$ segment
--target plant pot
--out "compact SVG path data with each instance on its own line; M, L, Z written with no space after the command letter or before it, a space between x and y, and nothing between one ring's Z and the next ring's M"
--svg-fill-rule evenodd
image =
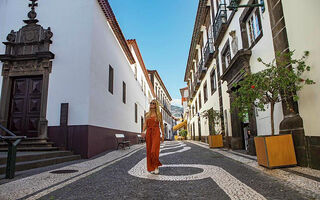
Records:
M292 136L291 134L284 134L286 135L266 136L259 136L254 138L258 163L258 164L268 168L273 168L289 166L297 165L296 157L294 147Z
M212 148L218 148L223 147L223 139L222 135L209 135L208 137L209 143L209 147Z
M178 140L178 137L180 136L176 135L174 137L175 140Z

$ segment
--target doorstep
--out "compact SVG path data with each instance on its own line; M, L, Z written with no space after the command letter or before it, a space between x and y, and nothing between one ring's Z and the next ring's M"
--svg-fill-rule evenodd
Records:
M284 183L293 188L301 191L306 192L306 191L317 198L320 198L320 170L310 169L312 168L300 167L299 166L284 168L270 169L260 166L257 161L257 157L246 154L244 151L236 151L224 148L210 149L208 144L203 142L189 140L185 142L189 142L196 145L197 145L210 150L214 152L219 153L227 157L242 163L266 174L282 180Z

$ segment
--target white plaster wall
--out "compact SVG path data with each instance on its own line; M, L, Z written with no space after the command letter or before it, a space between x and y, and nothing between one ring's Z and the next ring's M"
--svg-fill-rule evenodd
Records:
M54 35L52 39L53 43L50 50L56 55L53 61L52 73L50 74L47 113L47 118L49 122L49 126L59 125L60 121L60 103L69 103L69 125L78 124L76 125L88 124L89 94L89 83L90 47L92 12L93 1L79 0L75 1L67 0L56 0L52 1L39 2L39 7L35 9L38 14L39 24L46 28L50 26ZM24 24L22 20L27 18L26 16L30 9L28 6L29 1L11 0L1 0L1 10L5 10L8 12L1 12L2 17L0 27L0 41L4 41L8 33L12 30L18 31ZM1 53L4 53L4 45L1 45Z
M267 4L266 5L265 12L261 13L261 20L262 24L263 36L258 42L251 50L252 51L252 55L250 59L250 63L251 71L255 73L265 68L265 66L258 62L257 58L261 57L265 62L271 62L274 58L274 52L272 40L272 36L270 24L270 21ZM235 30L238 38L238 43L239 49L243 48L239 23L239 19L244 8L240 8L236 13L233 18L219 47L221 51L229 38L230 48L232 39L229 35L229 31ZM256 116L257 124L257 129L258 135L271 135L271 126L270 122L271 118L270 111L267 106L265 112L258 112ZM227 91L227 83L223 82L222 86L222 90L224 106L224 110L227 109L228 111L228 135L232 136L231 121L231 117L230 112L232 112L230 103L229 94L225 91ZM277 104L275 108L274 116L275 120L275 132L278 133L279 131L279 125L283 118L282 109L281 104ZM220 59L220 70L222 73L222 59ZM228 10L228 19L231 13ZM234 56L231 49L231 56Z
M140 85L140 89L143 90L143 85L145 85L145 95L144 106L148 111L149 107L149 104L151 100L155 98L152 93L151 90L151 89L147 81L147 78L149 79L150 78L145 76L145 75L142 68L142 64L140 63L136 54L132 46L129 46L132 54L137 63L133 64L137 66L137 80L136 80L139 84ZM132 65L133 67L131 67L133 70L133 75L134 77L134 66ZM150 93L151 97L150 99L148 95L148 94ZM141 76L143 80L143 83L141 82Z
M0 12L2 16L1 15L0 22L0 42L2 42L6 41L6 37L8 33L9 35L9 31L5 32L7 29L4 28L6 27L11 28L6 25L7 12L8 2L10 0L1 0L0 3ZM5 52L5 45L1 44L0 47L0 54L4 54ZM2 80L2 76L0 79L0 95L1 97ZM0 62L0 71L2 71L2 62Z
M320 95L319 91L320 81L320 57L319 59L320 51L320 28L319 24L320 14L318 9L320 6L320 0L310 0L306 2L302 2L298 0L282 0L284 14L290 49L291 50L295 50L295 57L300 58L306 50L310 51L310 56L307 62L311 67L311 72L305 74L317 83L311 86L307 86L299 92L300 101L298 102L299 106L299 111L302 118L303 119L305 135L310 136L320 136L320 126L319 119L320 107L319 103Z
M261 13L261 17L263 36L258 42L252 49L252 55L250 61L251 72L255 73L264 69L265 69L265 66L258 62L257 58L261 57L263 61L269 63L275 58L274 53L274 49L272 39L272 35L269 15L268 10L267 3L265 4L266 8L264 13ZM257 126L257 131L258 135L271 135L271 119L270 106L266 106L266 111L264 112L258 111L256 116ZM275 104L274 116L275 134L279 134L279 125L283 118L282 108L281 103Z
M225 116L225 119L228 119L225 121L226 131L226 135L231 136L232 136L232 130L231 119L231 115L232 109L231 109L229 93L227 93L228 87L227 88L227 83L226 81L221 84L222 99L223 103L223 107L224 113L226 109L227 111L227 116Z
M94 1L93 18L92 22L93 24L92 44L90 76L90 111L89 124L102 127L137 132L141 132L141 119L144 115L144 111L146 110L145 97L139 83L135 79L129 63L120 45L106 19L98 3ZM112 95L108 90L109 64L114 68L114 88ZM123 80L126 84L127 90L127 100L125 105L122 101L122 86ZM135 123L135 102L138 106L138 123Z

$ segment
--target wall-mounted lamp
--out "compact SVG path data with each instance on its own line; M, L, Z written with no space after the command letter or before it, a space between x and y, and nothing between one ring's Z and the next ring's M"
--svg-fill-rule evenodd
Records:
M246 7L261 7L262 12L264 13L265 9L265 7L264 0L260 0L260 3L249 4L245 5L239 5L240 1L241 0L231 0L229 6L227 6L228 9L232 11L236 11L239 9L237 8Z

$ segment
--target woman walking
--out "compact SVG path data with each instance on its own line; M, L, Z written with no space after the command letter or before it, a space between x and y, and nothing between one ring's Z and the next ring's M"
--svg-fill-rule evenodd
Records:
M146 129L146 138L147 160L147 169L150 173L155 174L159 174L159 168L157 167L162 166L162 165L159 160L160 146L160 128L161 126L162 136L161 142L162 141L163 143L164 139L164 131L162 117L159 106L158 102L156 100L152 100L150 103L150 109L145 118L145 122L143 126L143 133Z

